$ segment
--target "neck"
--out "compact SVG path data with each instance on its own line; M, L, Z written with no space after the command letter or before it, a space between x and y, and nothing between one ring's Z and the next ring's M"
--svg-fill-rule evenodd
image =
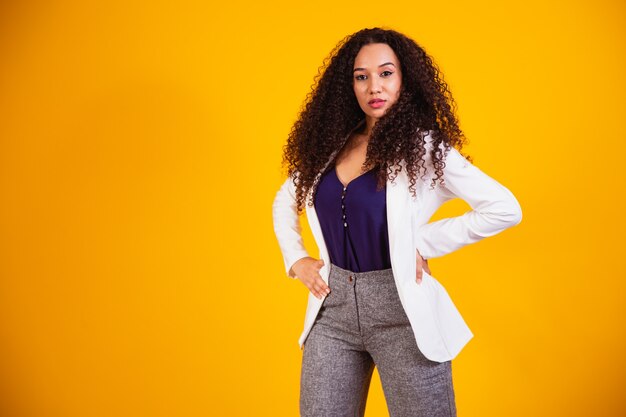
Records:
M365 121L365 125L363 129L363 134L365 135L369 138L371 134L373 128L378 119L374 118L370 116L366 116Z

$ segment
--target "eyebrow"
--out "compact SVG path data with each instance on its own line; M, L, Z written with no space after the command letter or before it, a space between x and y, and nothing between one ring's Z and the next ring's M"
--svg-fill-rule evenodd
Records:
M385 63L384 63L378 66L379 68L387 65L393 65L395 68L395 65L391 62L387 62ZM356 68L352 71L355 72L361 70L365 70L365 68Z

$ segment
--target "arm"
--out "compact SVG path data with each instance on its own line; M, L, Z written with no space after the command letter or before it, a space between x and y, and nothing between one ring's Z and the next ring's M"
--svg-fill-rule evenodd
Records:
M445 255L462 247L498 233L521 222L522 216L521 208L515 196L505 187L473 165L452 147L445 158L444 178L446 185L438 188L438 192L443 194L447 199L459 197L468 203L472 209L460 216L443 219L423 225L414 229L414 239L417 249L422 257L428 259Z
M292 278L297 278L291 268L295 262L309 255L304 246L301 234L301 227L299 217L296 211L295 186L293 180L290 176L283 184L278 191L273 202L272 210L273 214L273 223L274 229L282 254L287 275Z

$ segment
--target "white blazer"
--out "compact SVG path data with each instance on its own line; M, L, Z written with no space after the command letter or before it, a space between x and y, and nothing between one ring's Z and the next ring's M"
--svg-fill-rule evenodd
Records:
M428 359L439 362L451 360L457 355L473 335L443 286L431 275L424 271L420 285L416 281L416 248L425 259L443 256L466 245L496 234L520 223L522 216L521 208L515 196L504 186L486 174L461 155L455 148L451 148L445 160L446 165L443 171L446 186L436 185L431 191L430 179L434 171L429 155L425 155L428 172L425 180L418 179L415 187L417 192L415 199L408 189L408 177L402 161L403 168L392 183L388 178L386 185L387 220L391 263L394 277L400 300L410 322L419 349ZM300 221L296 211L295 186L291 178L287 178L278 191L273 202L273 226L283 257L285 270L290 277L295 278L291 266L301 258L310 256L303 245ZM325 262L319 272L327 285L330 269L330 259L315 208L306 204L308 222L319 250L319 257ZM444 202L457 197L467 202L472 209L461 215L428 223L432 215ZM298 341L301 350L325 298L319 299L309 292L303 330ZM425 137L427 152L432 148L432 130ZM325 166L334 159L335 151ZM321 177L324 168L318 175L316 181ZM311 197L309 193L307 204Z

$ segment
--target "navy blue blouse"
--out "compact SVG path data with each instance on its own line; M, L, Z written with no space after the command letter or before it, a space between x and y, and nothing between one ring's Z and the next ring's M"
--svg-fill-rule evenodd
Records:
M338 178L335 165L331 163L331 168L322 175L315 195L314 204L331 262L339 267L356 272L363 272L391 268L386 211L386 187L377 192L376 167L354 179L345 187Z

